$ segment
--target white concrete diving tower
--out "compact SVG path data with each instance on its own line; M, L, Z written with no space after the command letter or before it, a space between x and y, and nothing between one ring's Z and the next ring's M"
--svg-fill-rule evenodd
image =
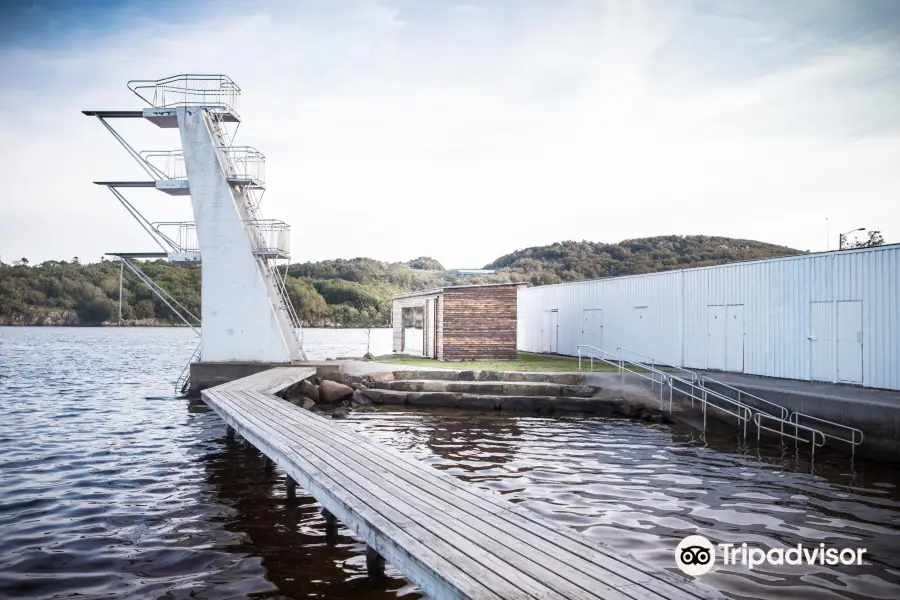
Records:
M127 86L150 106L138 111L83 111L87 115L97 117L150 175L151 181L96 182L108 186L140 222L142 215L134 215L133 206L123 198L117 188L152 187L174 196L189 196L194 217L193 223L177 222L148 223L146 229L173 261L201 262L202 279L200 363L252 363L285 364L304 359L299 318L291 305L277 261L290 259L290 227L281 221L262 219L256 193L264 188L264 156L253 148L232 145L226 124L241 122L237 107L241 90L230 78L220 75L179 75L163 79L132 81ZM178 128L181 150L137 153L109 126L108 118L143 118L163 128ZM166 235L166 228L176 228L177 235Z

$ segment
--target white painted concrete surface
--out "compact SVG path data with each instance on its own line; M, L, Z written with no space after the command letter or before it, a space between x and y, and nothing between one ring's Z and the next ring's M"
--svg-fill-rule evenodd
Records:
M260 259L254 255L243 222L249 218L241 210L241 198L227 182L221 156L203 110L189 107L176 109L190 187L191 199L202 257L202 338L201 361L208 362L246 361L288 363L296 356L298 349L290 327L276 304L278 296L266 275Z

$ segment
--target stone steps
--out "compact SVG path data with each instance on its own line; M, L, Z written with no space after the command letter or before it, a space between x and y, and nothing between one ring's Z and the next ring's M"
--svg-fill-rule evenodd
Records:
M416 379L400 379L402 380L378 381L371 385L376 389L390 390L408 392L449 392L471 394L506 396L530 396L571 397L590 398L600 389L584 385L567 385L558 383L540 382L471 381Z
M464 381L514 382L553 383L561 385L580 385L584 383L585 376L580 373L545 373L502 371L458 371L446 369L438 370L398 370L390 373L391 379L398 380Z
M531 412L543 414L560 413L576 413L609 416L637 417L633 404L626 400L610 398L594 398L538 395L514 395L482 394L442 391L433 392L421 391L405 391L371 388L360 392L376 405L405 405L421 407L436 407L455 408L467 410L496 410L516 412Z

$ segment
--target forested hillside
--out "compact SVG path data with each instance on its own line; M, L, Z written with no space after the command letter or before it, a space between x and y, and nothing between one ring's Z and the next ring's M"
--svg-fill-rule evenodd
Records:
M292 264L288 268L287 288L300 317L306 326L387 326L390 322L390 296L398 292L425 289L449 284L524 281L538 285L611 276L634 274L796 254L798 250L755 241L705 236L667 236L623 241L616 244L568 241L516 251L485 266L498 271L493 275L461 278L432 258L422 256L404 263L389 263L367 258ZM11 265L0 263L0 324L98 324L117 320L118 303L119 263L111 260L85 265L75 259L68 261L48 261L35 266L22 259ZM188 309L199 315L200 267L182 266L158 261L140 264L142 269ZM126 270L123 293L123 319L130 324L157 324L176 323L166 305Z
M545 246L526 248L501 257L484 268L501 270L535 284L547 284L605 277L648 273L682 268L695 267L797 254L802 251L757 241L711 236L662 236L658 237L627 240L615 243L565 241Z

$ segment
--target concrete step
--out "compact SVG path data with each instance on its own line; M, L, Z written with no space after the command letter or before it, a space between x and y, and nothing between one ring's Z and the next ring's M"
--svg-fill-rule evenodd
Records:
M562 414L573 413L636 418L651 421L663 422L665 417L660 410L653 408L631 398L599 397L590 398L555 396L517 396L486 394L476 394L453 392L414 392L380 389L364 389L360 392L377 405L407 405L417 407L442 407L469 410L494 410L518 412L532 412L544 414Z
M424 380L457 381L521 382L546 383L554 383L562 385L580 385L584 383L584 375L580 373L546 373L503 371L480 371L464 370L437 369L433 370L398 370L391 373L393 380Z
M373 382L372 386L377 389L411 392L448 392L485 395L512 396L580 397L585 398L593 396L598 389L584 385L569 385L545 382L466 381L446 380L411 379L394 380Z

